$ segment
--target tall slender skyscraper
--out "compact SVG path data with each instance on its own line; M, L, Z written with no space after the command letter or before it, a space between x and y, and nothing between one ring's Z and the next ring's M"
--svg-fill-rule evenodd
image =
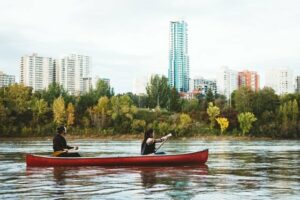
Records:
M179 92L187 92L189 89L189 65L188 46L187 23L183 21L174 21L170 22L170 30L169 53L169 61L168 78L169 84L171 87L175 87Z

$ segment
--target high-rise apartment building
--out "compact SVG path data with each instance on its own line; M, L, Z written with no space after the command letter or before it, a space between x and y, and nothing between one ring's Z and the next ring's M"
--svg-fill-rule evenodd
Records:
M237 71L232 70L227 67L223 67L219 70L217 80L217 87L218 93L226 96L228 100L229 98L230 100L231 95L234 90L238 89L238 75Z
M4 73L1 71L0 72L0 88L3 87L8 86L15 83L15 76L13 75L8 75Z
M272 69L267 71L266 76L266 86L274 89L276 94L281 95L294 92L293 79L293 71L288 68L282 68L278 69Z
M257 72L245 70L244 71L238 72L238 84L239 88L242 87L246 87L252 89L253 91L257 91L259 90L260 78Z
M192 91L196 90L200 92L200 94L201 94L205 95L208 91L210 89L214 94L217 93L217 89L216 80L211 80L205 79L202 77L194 77L194 79L191 79L192 84L190 86L190 91Z
M146 89L148 81L149 80L145 77L138 77L140 78L135 78L133 82L133 94L141 95L145 95L146 93Z
M56 75L56 82L63 86L70 94L78 94L88 92L92 86L92 81L90 75L90 57L81 55L71 54L71 55L60 59L56 59L55 61Z
M296 79L296 92L299 93L300 93L300 76L297 76Z
M53 63L53 59L48 57L41 57L34 53L35 54L22 56L21 58L20 75L20 83L24 84L26 86L32 87L34 92L35 91L45 89L51 84L54 82L55 78L55 69Z
M171 87L175 87L179 92L187 92L189 89L189 65L188 46L187 23L183 21L174 21L170 22L170 30L169 53L169 61L168 78L169 84Z

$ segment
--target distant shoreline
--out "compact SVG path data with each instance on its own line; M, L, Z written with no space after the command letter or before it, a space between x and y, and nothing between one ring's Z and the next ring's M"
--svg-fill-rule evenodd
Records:
M210 135L201 135L197 136L187 136L183 137L183 136L178 137L174 136L170 139L173 140L197 140L218 141L250 141L271 140L286 140L288 139L283 139L263 137L258 137L240 136L236 136L224 135L220 136ZM111 140L122 140L126 141L133 140L142 140L143 138L143 134L133 134L111 135L98 135L94 134L96 135L67 135L66 138L68 140L89 139ZM48 140L52 140L53 136L34 136L30 137L26 136L22 137L18 136L19 137L15 137L11 136L13 137L0 137L1 142L2 141L17 141L21 140L26 141L34 139L35 140L39 140L43 139Z

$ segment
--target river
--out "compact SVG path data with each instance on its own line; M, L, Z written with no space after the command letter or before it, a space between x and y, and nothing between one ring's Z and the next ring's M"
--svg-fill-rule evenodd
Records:
M0 199L135 199L231 199L290 199L300 199L300 141L231 141L173 140L167 142L161 149L169 154L177 154L209 149L209 157L206 165L196 166L170 167L67 167L52 167L42 168L26 167L25 158L25 153L32 153L46 155L52 151L51 140L33 140L0 141ZM80 140L69 140L70 145L78 145L82 156L127 156L140 154L140 141L110 141L98 139L88 139Z

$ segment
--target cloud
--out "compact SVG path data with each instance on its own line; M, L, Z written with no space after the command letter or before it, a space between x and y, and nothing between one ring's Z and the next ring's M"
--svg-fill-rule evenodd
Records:
M283 1L277 0L255 0L249 1L227 0L191 0L187 1L175 0L164 1L156 0L151 1L131 0L108 1L88 0L84 1L76 0L54 0L50 1L28 0L22 0L0 1L0 67L8 73L19 76L19 61L21 56L35 52L43 56L58 57L72 53L77 53L92 56L93 73L110 79L117 92L131 91L132 81L135 77L156 73L167 75L168 65L168 51L169 21L183 18L188 23L189 45L191 76L200 75L214 78L219 66L226 65L235 69L254 69L264 73L264 69L268 67L288 66L294 69L296 73L300 74L299 68L300 34L299 14L300 2L296 0Z

